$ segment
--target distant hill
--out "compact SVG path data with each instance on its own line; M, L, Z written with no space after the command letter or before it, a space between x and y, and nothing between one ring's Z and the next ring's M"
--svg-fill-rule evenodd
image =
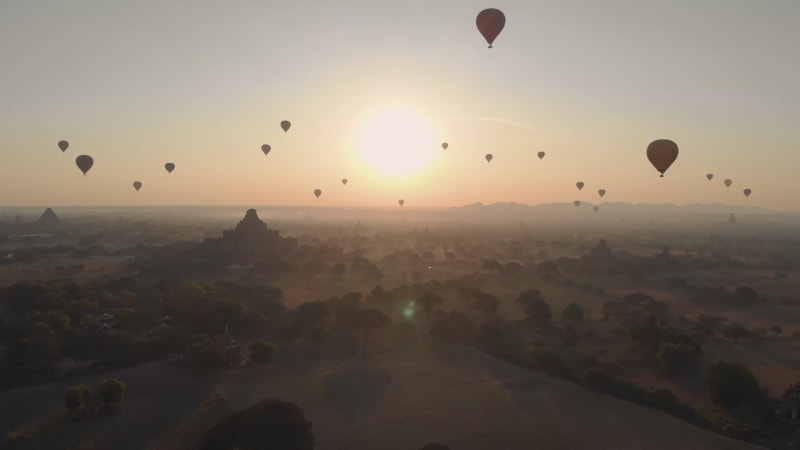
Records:
M490 213L515 213L558 212L573 211L585 207L590 207L594 205L600 205L602 211L618 213L684 213L717 214L722 213L729 214L733 208L740 213L779 213L771 209L737 205L728 205L716 203L712 204L703 204L697 203L682 205L677 205L668 203L660 204L616 202L583 202L577 209L573 203L553 203L534 205L529 205L513 202L500 202L487 205L479 202L450 209L454 211Z

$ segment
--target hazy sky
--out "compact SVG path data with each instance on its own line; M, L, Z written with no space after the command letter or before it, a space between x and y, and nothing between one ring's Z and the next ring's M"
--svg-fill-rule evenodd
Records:
M598 202L597 189L607 189L606 201L693 203L714 201L800 211L798 188L800 109L800 3L796 0L594 0L477 2L464 0L214 1L0 0L0 205L309 204L334 205L391 205L404 198L407 206L453 206L476 202L515 201L525 203ZM360 157L365 125L378 110L398 106L414 112L432 130L431 161L414 176L395 178L381 176ZM660 137L675 140L681 149L678 159L662 179L644 156L647 143ZM490 6L505 11L507 24L491 51L475 27L476 13ZM96 166L84 177L74 165L79 153L94 156ZM386 130L388 143L420 131ZM178 167L169 176L162 166L170 160ZM293 122L287 134L278 125L284 118ZM71 143L65 154L56 145L63 138ZM144 183L140 193L132 188L134 179ZM266 143L273 147L266 157L259 148ZM741 192L746 186L754 191L748 200ZM582 192L574 187L579 179L587 184ZM724 178L733 178L732 188L723 187ZM483 154L492 153L495 159L487 165ZM317 187L324 192L318 200L312 193Z

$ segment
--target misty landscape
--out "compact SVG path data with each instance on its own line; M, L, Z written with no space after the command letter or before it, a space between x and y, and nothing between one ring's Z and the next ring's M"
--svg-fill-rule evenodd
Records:
M785 448L794 437L798 402L793 387L800 364L800 288L796 281L800 245L795 230L799 215L741 208L730 223L731 207L607 204L597 214L586 205L558 204L537 207L505 203L440 209L312 208L293 207L77 208L48 209L37 216L31 208L7 209L0 223L0 317L2 325L0 424L7 437L26 436L26 448L220 448L206 436L230 434L215 423L264 399L277 398L300 407L320 448L419 448L428 441L459 449L510 448L590 448L601 438L605 448ZM103 380L117 380L125 386L120 396L90 404L91 393L70 404L70 392L80 386L92 389Z

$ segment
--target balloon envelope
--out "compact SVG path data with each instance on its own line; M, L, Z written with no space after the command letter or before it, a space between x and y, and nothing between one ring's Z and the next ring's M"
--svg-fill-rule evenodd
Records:
M659 139L650 143L647 148L647 157L653 166L661 173L661 177L663 177L664 173L675 161L678 155L678 147L676 143L667 139Z
M169 172L167 173L172 173L175 168L175 164L173 163L166 163L164 167Z
M81 171L82 171L84 175L93 167L93 162L94 162L92 157L88 155L79 155L76 159L76 164Z
M606 190L604 189L600 189L598 192L599 196L602 198L606 194Z
M284 132L287 132L291 126L291 124L288 120L285 120L281 121L280 125Z
M322 192L320 189L315 189L314 192L315 197L318 198L319 198Z
M398 200L398 204L402 207L404 204L405 203L403 199L399 199L401 200Z
M479 13L476 18L476 24L479 31L491 48L494 41L503 29L505 24L506 19L503 12L494 8L488 8Z
M66 151L69 145L68 141L62 140L58 142L58 146L62 152Z
M598 212L599 208L600 207L596 205L594 206L593 207L594 212Z
M492 158L493 160L493 155L491 154L487 154L486 153L485 158L487 162L491 162Z
M541 151L539 152L538 152L537 156L538 156L540 160L544 158L545 156L545 152Z
M445 142L441 144L442 147L445 151L449 146L450 145L446 142Z
M706 175L707 180L711 181L713 179L714 175L710 173Z
M579 181L579 182L576 183L576 188L577 186L578 190L582 190L582 189L584 186L584 182Z
M732 184L732 180L730 179L726 179L725 178L724 183L726 187L730 187Z
M752 189L746 188L748 189L744 189L743 192L746 197L749 197L752 191L750 190Z
M577 207L582 203L578 200L577 200L573 202L576 207Z
M139 181L135 181L134 183L133 181L133 186L137 192L138 191L141 189L142 185L143 184Z
M267 144L265 144L261 146L261 148L262 152L266 155L268 155L271 150L271 146Z
M346 185L348 183L348 179L344 178L341 181L343 185Z

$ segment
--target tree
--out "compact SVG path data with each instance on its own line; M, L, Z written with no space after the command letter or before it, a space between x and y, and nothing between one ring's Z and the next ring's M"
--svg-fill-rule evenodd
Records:
M312 433L312 423L306 419L301 409L295 404L277 399L267 399L231 415L212 427L203 435L199 448L203 450L226 450L236 448L240 450L313 450L315 443L315 439Z
M685 344L679 344L668 342L663 342L656 354L656 357L664 369L674 372L680 372L692 366L698 362L698 355L695 349Z
M551 306L542 299L537 300L533 301L525 308L525 312L528 318L536 322L544 322L549 321L552 317L552 311Z
M252 343L250 347L250 355L253 361L260 363L265 363L269 361L273 356L275 352L275 346L271 343L263 339L259 339Z
M577 325L583 322L585 317L584 312L582 308L579 304L573 302L566 306L562 312L561 317L561 322L565 324Z
M759 382L752 372L750 366L743 362L723 360L716 360L705 367L705 382L712 401L718 404L729 408L745 404L753 404L758 402L761 397Z
M418 302L421 306L422 310L427 314L430 315L436 307L443 305L443 300L440 295L433 293L427 292L420 297L419 296Z
M109 379L105 379L100 382L97 387L97 391L105 407L112 407L121 403L123 400L126 389L126 384L116 378L111 378Z
M346 326L354 330L364 331L363 351L366 352L369 337L370 333L385 327L391 323L390 319L380 311L373 309L359 309L351 312L344 317Z
M258 331L263 329L267 326L267 321L264 315L261 311L255 310L248 310L244 315L241 320L241 326L244 330L251 331Z
M734 340L738 345L739 339L747 338L752 336L752 333L745 327L741 325L737 324L730 324L722 329L721 333L725 336L730 338Z
M474 306L486 316L490 316L496 312L499 306L499 300L489 293L482 292L474 297Z

